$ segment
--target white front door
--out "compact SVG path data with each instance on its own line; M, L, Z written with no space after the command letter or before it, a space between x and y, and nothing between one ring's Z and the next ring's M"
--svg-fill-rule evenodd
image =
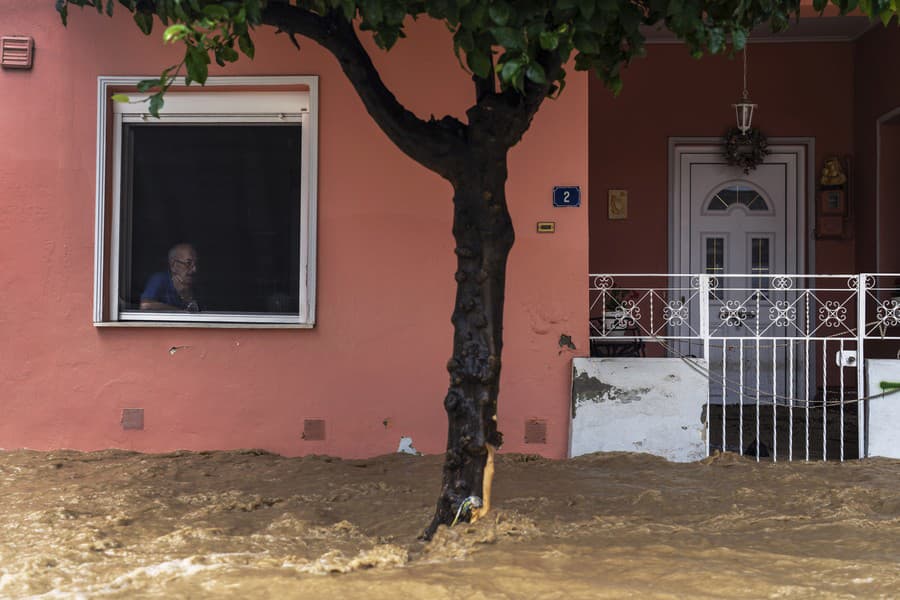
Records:
M747 174L724 162L721 146L676 146L673 158L673 235L671 272L714 275L747 274L742 278L721 278L709 298L709 370L720 377L725 360L726 379L735 382L745 374L752 380L744 382L744 394L751 394L757 389L769 391L783 387L784 368L777 356L777 340L758 340L762 331L767 338L777 338L781 334L769 320L769 275L801 273L803 263L803 227L802 202L804 187L805 146L775 146L765 162ZM710 399L712 403L739 402L736 391L723 393L721 382L713 381L710 387ZM694 303L690 321L699 322L699 304ZM730 385L732 391L741 387Z

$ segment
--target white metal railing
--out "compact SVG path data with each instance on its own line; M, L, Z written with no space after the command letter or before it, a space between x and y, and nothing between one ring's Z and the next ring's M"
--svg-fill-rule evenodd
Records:
M590 274L590 336L592 356L657 356L700 357L706 359L705 373L710 385L706 413L708 449L734 450L761 458L840 458L864 456L864 363L867 340L900 340L900 274L858 274L848 275L755 273L751 274ZM879 348L879 355L900 356L894 348Z

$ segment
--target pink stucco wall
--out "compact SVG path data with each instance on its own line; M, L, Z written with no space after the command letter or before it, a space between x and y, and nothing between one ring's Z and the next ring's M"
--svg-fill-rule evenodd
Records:
M112 23L90 11L73 10L68 31L59 24L51 2L0 2L0 35L32 35L37 45L33 71L0 71L0 447L97 449L115 447L147 451L258 447L290 455L309 453L360 456L396 451L400 435L410 436L420 452L442 452L447 426L442 404L448 378L444 366L451 350L450 315L454 291L450 185L401 154L373 124L333 59L309 41L298 55L285 37L261 30L257 39L257 57L214 74L303 74L320 76L320 114L317 326L312 330L96 328L91 325L97 76L154 74L174 60L177 50L161 48L158 33L145 39L123 14ZM570 359L587 347L587 209L551 209L552 185L587 185L587 77L572 73L563 99L546 103L521 144L511 153L508 194L518 237L509 263L504 362L499 418L508 451L529 451L560 458L567 453ZM456 63L444 26L426 21L415 24L410 37L389 55L375 59L400 100L422 116L452 114L462 118L472 96L471 84ZM532 416L548 420L548 444L523 445L524 421ZM119 415L124 407L145 408L145 431L122 431ZM325 418L328 438L320 443L301 440L304 418ZM535 234L537 220L556 220L556 235ZM579 351L560 349L560 334L571 335Z

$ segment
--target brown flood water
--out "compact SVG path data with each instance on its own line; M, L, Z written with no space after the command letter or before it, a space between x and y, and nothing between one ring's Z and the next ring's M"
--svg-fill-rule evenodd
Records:
M390 455L367 460L343 460L320 457L289 458L253 451L145 455L120 451L86 453L17 451L0 453L0 598L364 598L368 599L645 598L900 598L900 461L880 459L843 463L762 463L728 454L692 464L676 464L646 455L615 453L555 461L520 455L499 455L495 491L496 512L482 522L441 530L430 545L415 540L430 518L439 485L440 457Z

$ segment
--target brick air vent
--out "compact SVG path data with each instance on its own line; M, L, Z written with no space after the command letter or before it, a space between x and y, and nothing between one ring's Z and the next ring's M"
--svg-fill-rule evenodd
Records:
M303 432L301 438L307 441L320 441L325 439L325 420L321 419L306 419L304 422Z
M2 36L0 39L0 66L6 69L31 69L33 62L33 49L34 47L33 38L22 36Z
M526 444L546 444L547 424L546 420L540 419L529 419L525 421L525 431L524 440Z
M126 408L122 410L121 423L123 430L144 430L144 409L138 408Z

